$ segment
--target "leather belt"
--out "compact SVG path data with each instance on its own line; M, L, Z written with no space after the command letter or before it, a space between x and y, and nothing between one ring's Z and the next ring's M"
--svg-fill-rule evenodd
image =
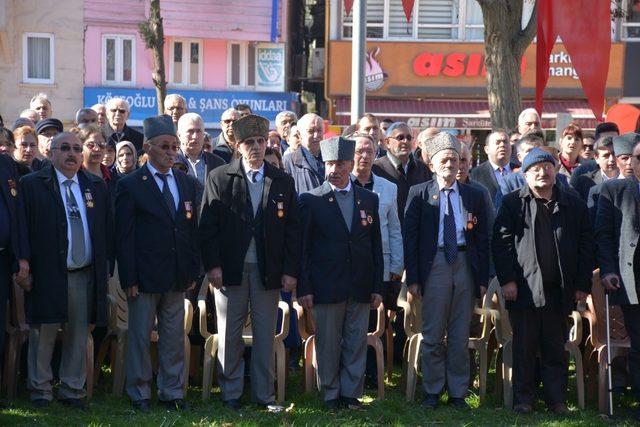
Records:
M91 264L86 266L74 269L67 269L68 273L76 273L81 272L85 270L89 269L93 266Z

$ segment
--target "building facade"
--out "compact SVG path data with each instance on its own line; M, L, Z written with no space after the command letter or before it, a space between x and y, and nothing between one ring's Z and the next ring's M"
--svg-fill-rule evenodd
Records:
M220 117L223 111L240 103L248 104L256 114L264 115L273 121L278 112L285 109L298 110L298 95L289 91L286 73L287 61L287 20L288 0L215 1L162 0L161 7L165 38L165 67L168 84L168 93L179 93L186 98L188 110L202 115L208 129L219 128ZM121 0L118 4L118 13L114 13L112 0L84 0L84 24L86 28L84 41L85 65L83 98L85 106L106 102L110 97L124 97L132 106L130 121L132 125L140 125L144 118L157 113L155 90L152 79L153 57L138 34L138 24L148 18L150 0Z
M379 117L405 121L417 129L433 126L474 135L479 142L491 127L487 98L484 64L484 41L482 12L476 0L415 0L410 21L405 16L401 0L368 0L367 5L367 49L365 82L367 97L365 110ZM345 12L344 0L334 0L326 2L327 30L325 49L325 95L328 100L330 116L334 124L341 126L350 125L349 98L350 88L352 17ZM557 43L550 58L550 76L546 91L542 123L545 129L555 129L558 113L568 114L584 128L593 129L597 123L588 105L575 70L562 43ZM638 16L632 13L612 22L612 44L606 93L607 106L614 104L622 97L625 78L625 50L639 32ZM526 108L534 105L536 48L534 42L524 54L521 66L523 104Z
M53 115L67 123L71 122L78 107L82 105L83 79L83 12L84 0L0 0L0 112L8 127L21 111L28 108L30 99L38 93L46 93L52 104Z

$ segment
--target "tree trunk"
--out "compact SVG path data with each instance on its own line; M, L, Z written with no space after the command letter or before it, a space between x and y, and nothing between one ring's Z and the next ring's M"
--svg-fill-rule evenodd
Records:
M164 100L166 96L166 89L167 85L165 72L164 57L164 40L163 21L161 15L160 0L151 0L150 7L150 18L146 21L139 23L139 30L141 37L144 41L147 49L152 50L154 65L154 69L152 75L152 79L156 88L158 107L158 115L164 114Z
M521 30L522 0L477 0L482 8L485 31L485 65L487 72L487 88L489 109L493 128L509 129L517 125L517 117L522 109L520 92L521 84L521 68L522 56L536 34L537 26L537 11L535 11L525 30Z

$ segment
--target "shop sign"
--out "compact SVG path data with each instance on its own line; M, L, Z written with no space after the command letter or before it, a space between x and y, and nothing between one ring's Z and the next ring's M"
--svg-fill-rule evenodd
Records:
M258 43L256 49L255 85L257 90L268 92L284 92L285 88L285 53L284 44L262 43Z
M203 119L207 127L218 127L222 113L227 109L242 103L249 105L254 113L268 118L271 122L271 127L275 126L275 116L281 111L285 110L298 111L298 94L291 92L248 92L175 90L169 89L168 94L177 93L186 98L188 111L198 113ZM84 87L84 106L89 107L97 103L104 104L113 98L124 98L131 106L130 120L138 124L148 117L157 115L156 93L155 89L138 89L103 87Z

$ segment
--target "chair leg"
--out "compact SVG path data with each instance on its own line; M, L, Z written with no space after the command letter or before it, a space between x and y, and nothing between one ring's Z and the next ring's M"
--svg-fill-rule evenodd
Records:
M10 399L15 397L17 393L17 374L18 370L20 347L18 334L14 335L10 335L7 341L5 348L4 380L6 387L6 396Z
M573 355L575 361L576 381L576 385L578 396L578 405L580 409L585 409L585 389L584 374L582 356L580 351L578 347L572 344L571 352Z
M606 348L602 348L598 353L598 404L599 412L603 414L608 413L607 390L608 386L607 369L607 359L606 352L609 350Z
M204 347L203 358L203 367L202 390L202 400L208 400L210 396L212 384L213 374L213 366L215 362L215 353L212 349L214 342L214 337L210 337L205 343Z
M417 379L417 355L420 341L419 333L410 338L408 347L407 368L406 391L406 401L413 401L415 395L415 391Z
M512 371L512 342L508 341L504 346L502 357L502 370L503 386L504 404L506 409L511 409L513 405Z
M93 395L94 375L94 343L91 332L88 335L86 351L86 378L87 398L91 399Z
M391 315L387 319L387 323L385 331L386 337L386 372L388 381L392 380L393 369L394 347L394 340L393 327L391 323Z
M304 355L305 387L305 392L310 393L313 389L315 383L315 379L313 363L314 336L311 336L306 340L304 349L305 353Z
M384 387L384 352L382 342L379 338L374 338L371 343L371 344L375 351L376 359L377 374L378 388L378 399L383 399L385 390Z
M478 350L479 356L479 392L480 404L485 403L486 397L486 392L488 364L488 357L486 344L482 344L484 345Z
M116 338L113 379L113 394L116 396L122 396L125 384L125 357L127 349L127 331L120 331Z
M276 374L277 394L276 396L278 404L284 402L285 398L285 391L286 369L286 354L283 342L278 342L274 344L276 367Z
M184 370L183 374L184 376L183 391L186 397L187 390L189 385L189 372L191 353L191 347L189 338L186 334L184 337Z

